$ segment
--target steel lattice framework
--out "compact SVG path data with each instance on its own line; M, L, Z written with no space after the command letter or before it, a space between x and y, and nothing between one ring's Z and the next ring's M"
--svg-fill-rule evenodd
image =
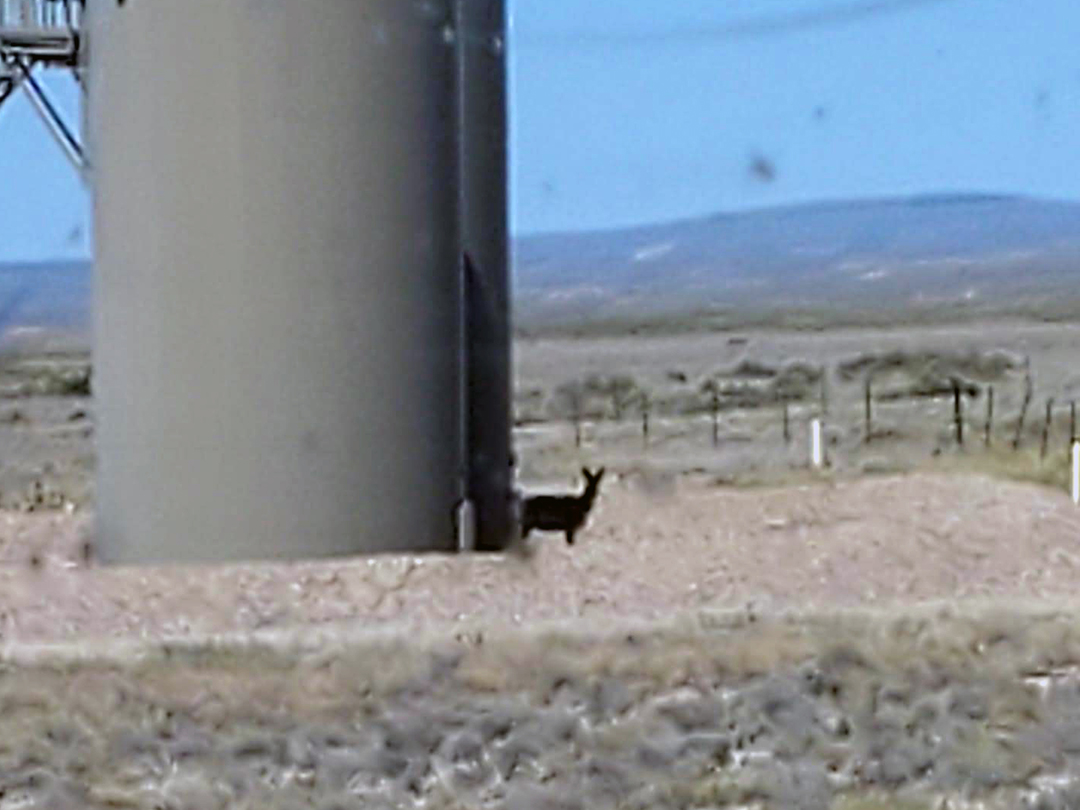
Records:
M79 84L84 86L80 58L80 32L85 0L0 0L0 107L19 90L23 90L51 134L78 172L83 175L86 168L84 151L76 133L64 120L38 80L40 73L47 69L69 69Z

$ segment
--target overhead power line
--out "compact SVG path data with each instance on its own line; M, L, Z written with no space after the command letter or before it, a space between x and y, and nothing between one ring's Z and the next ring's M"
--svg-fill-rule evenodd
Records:
M760 38L844 25L879 16L898 13L923 7L942 4L954 0L861 0L857 2L847 2L785 13L746 17L726 23L674 28L663 26L664 14L658 13L658 26L647 30L585 30L527 35L519 38L516 44L528 46L543 45L547 46L634 45L669 42L704 43Z

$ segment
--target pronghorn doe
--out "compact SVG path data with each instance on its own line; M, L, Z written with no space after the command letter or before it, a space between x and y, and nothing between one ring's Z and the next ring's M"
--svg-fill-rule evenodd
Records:
M594 473L583 467L582 471L587 482L583 494L576 496L558 496L544 495L525 498L522 516L522 539L526 538L532 530L561 531L565 533L567 545L573 545L574 535L584 524L596 497L601 479L606 471L603 467Z

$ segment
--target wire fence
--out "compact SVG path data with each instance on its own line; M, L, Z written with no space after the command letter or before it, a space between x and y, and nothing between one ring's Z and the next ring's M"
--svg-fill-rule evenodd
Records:
M586 410L581 402L560 417L522 421L515 430L519 438L538 446L562 446L576 450L637 446L639 452L676 452L695 464L702 464L702 451L734 452L758 471L777 461L786 465L799 458L809 467L831 466L835 453L843 453L849 466L860 460L884 465L895 450L890 469L905 469L927 450L935 456L951 447L992 453L1000 462L1005 454L1027 464L1030 459L1056 487L1071 466L1072 499L1080 504L1080 438L1075 400L1046 397L1035 404L1032 381L1027 377L1022 402L1005 411L993 384L978 391L955 377L948 386L921 399L892 400L887 393L880 397L867 378L856 403L853 397L830 411L824 396L815 401L781 402L750 408L722 409L715 391L696 408L682 413L658 412L653 398L643 394L633 406L616 416Z

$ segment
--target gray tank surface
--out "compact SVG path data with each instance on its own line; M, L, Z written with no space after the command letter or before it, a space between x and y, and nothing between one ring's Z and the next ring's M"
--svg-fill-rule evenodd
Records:
M513 487L511 459L512 383L510 357L511 336L508 262L505 25L503 0L457 0L460 62L461 182L462 243L472 262L466 281L467 390L468 414L466 426L470 456L469 494L476 507L477 548L484 550L499 548L518 530L513 521L514 509L506 500Z
M88 6L88 147L95 201L95 394L98 405L98 540L103 560L125 562L314 557L386 550L452 550L457 542L455 514L471 478L509 487L509 469L472 476L470 458L509 449L509 358L506 310L505 190L481 201L473 218L462 210L462 194L493 179L505 185L505 146L491 159L470 158L469 181L462 181L463 156L476 154L475 130L489 143L505 143L505 100L491 89L478 129L459 119L472 113L459 79L468 70L455 20L462 11L446 0L183 0L105 1ZM495 295L480 336L487 383L470 376L464 325L477 320L466 299L460 264L465 232ZM511 518L507 493L472 492L483 529L477 545L501 546ZM487 429L469 431L469 412L486 414ZM487 2L490 25L502 26L501 3ZM502 74L501 48L485 57ZM492 404L471 400L481 388Z

